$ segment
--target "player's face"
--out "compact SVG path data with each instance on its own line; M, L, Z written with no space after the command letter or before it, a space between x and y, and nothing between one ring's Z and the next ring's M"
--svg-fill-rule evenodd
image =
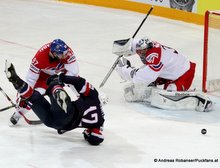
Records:
M142 50L137 50L136 53L141 57L145 57L146 55L147 49L140 49Z
M146 64L146 55L147 49L143 49L141 50L137 50L136 52L139 56L141 60L143 63L144 64Z
M53 54L55 58L62 59L63 58L63 54L58 54L54 52Z
M66 52L62 53L64 54L59 54L55 52L52 53L55 58L60 59L65 59L66 57Z

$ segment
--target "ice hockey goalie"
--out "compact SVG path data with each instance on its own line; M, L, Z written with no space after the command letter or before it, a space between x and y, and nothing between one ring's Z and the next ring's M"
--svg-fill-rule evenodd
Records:
M145 37L138 40L134 39L129 40L125 43L124 47L120 46L115 49L116 52L122 54L124 49L125 56L133 55L134 52L139 56L143 64L144 65L139 68L132 67L130 61L124 57L121 57L116 68L116 70L122 79L130 82L124 89L124 95L126 100L130 102L134 102L141 101L147 102L151 105L159 108L168 109L194 109L198 111L211 111L213 103L205 94L193 91L189 91L193 81L196 67L196 64L193 62L188 60L183 54L179 53L176 49L160 44L159 42L153 41ZM128 50L132 50L129 54Z

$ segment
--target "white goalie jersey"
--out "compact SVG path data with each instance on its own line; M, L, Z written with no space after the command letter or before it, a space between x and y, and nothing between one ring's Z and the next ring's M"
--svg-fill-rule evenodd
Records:
M175 49L164 46L156 42L153 43L153 48L152 48L146 52L146 56L145 54L141 59L144 64L145 65L140 68L133 68L125 66L119 67L116 69L120 76L124 79L128 81L130 81L134 83L144 83L147 85L155 81L159 78L165 79L170 81L174 81L181 77L191 68L190 61L185 57L181 54L176 51ZM192 81L190 81L184 85L186 86L184 90L188 89L190 86ZM178 88L175 90L179 90ZM193 75L194 77L194 72Z

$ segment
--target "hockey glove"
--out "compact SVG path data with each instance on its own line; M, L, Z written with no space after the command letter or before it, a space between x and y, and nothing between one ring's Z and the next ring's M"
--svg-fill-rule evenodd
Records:
M123 57L121 57L118 62L118 66L121 67L126 66L127 67L131 67L131 65L130 61Z
M19 96L19 97L17 97L17 99L16 99L16 108L24 108L30 110L30 107L28 106L28 103L27 100ZM18 95L17 95L18 96Z
M50 76L47 80L46 84L48 85L48 89L46 90L46 94L49 95L50 95L54 86L59 85L62 87L64 86L64 83L62 81L62 77L65 75L61 73L62 74L56 75L58 74Z
M119 75L122 79L128 81L132 81L133 75L134 75L136 71L132 66L131 68L131 64L130 61L123 57L122 56L119 60L119 61L115 69Z
M52 86L56 85L59 85L64 86L64 84L62 80L64 75L63 73L59 73L61 74L56 75L58 74L50 76L47 80L46 84L49 86L54 85Z

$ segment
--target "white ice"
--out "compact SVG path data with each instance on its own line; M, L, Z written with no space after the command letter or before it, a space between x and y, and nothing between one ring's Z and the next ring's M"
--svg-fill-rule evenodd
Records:
M0 113L0 168L7 168L132 168L220 168L220 98L211 96L212 100L216 103L215 110L208 113L204 113L193 111L169 111L152 108L137 104L129 104L124 101L122 89L124 84L114 71L102 89L109 97L110 101L104 108L106 120L104 130L105 141L101 145L96 147L88 145L82 137L82 129L77 129L59 136L56 131L43 125L33 126L27 125L22 119L17 126L9 127L9 119L15 109L8 110ZM146 14L77 4L71 4L49 0L0 0L0 60L1 86L10 97L15 101L16 92L13 87L7 80L4 73L5 58L13 62L19 75L23 78L36 51L44 44L56 38L61 38L73 48L79 61L80 69L80 75L85 78L96 87L98 87L117 57L112 54L112 45L114 40L131 37ZM153 16L149 16L136 37L147 36L164 44L175 48L197 63L196 79L194 85L197 89L201 89L203 27ZM11 104L8 100L0 93L0 109ZM141 65L140 60L134 56L129 58L135 67ZM193 162L177 162L176 159L198 159ZM155 162L155 159L167 159L174 160L174 162ZM200 132L202 128L207 128L207 134L203 136ZM36 119L34 113L28 113L27 118ZM209 159L217 162L209 162L201 159Z

